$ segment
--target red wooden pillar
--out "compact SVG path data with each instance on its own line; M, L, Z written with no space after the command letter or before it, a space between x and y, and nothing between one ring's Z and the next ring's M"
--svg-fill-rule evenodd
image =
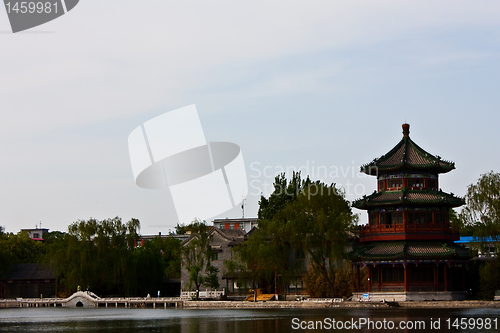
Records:
M446 264L444 264L444 291L448 291L448 265Z
M370 266L368 266L368 292L371 292L371 285L372 267Z
M438 272L439 268L439 264L438 264L434 266L434 277L435 291L438 291L439 289Z
M382 274L382 270L380 265L378 269L377 269L378 285L378 291L381 291Z
M357 291L359 294L360 290L360 266L358 265L356 265L357 277Z
M404 268L404 278L405 292L408 292L409 290L409 278L408 269L408 265L405 265Z
M462 290L465 291L466 289L466 271L465 266L466 265L462 264Z
M408 222L408 215L407 211L404 211L402 212L403 216L403 224L404 230L406 233Z

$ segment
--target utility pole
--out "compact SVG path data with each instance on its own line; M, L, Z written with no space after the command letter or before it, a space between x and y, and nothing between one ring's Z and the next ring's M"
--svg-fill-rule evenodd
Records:
M241 209L242 207L242 218L244 218L244 210L245 200L247 199L243 199L242 202Z

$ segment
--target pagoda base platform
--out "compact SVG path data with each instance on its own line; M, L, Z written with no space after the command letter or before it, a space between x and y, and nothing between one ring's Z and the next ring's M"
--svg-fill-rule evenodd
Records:
M392 302L415 301L444 301L465 300L465 293L458 291L450 291L446 292L442 291L433 291L419 292L412 291L408 292L365 292L353 293L352 301L365 301L378 302L387 301ZM368 298L363 296L368 294Z

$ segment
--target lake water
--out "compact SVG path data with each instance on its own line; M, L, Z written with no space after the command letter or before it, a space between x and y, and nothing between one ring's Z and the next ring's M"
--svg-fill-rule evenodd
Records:
M226 333L271 333L304 331L381 332L391 331L406 332L500 332L500 309L408 309L394 308L372 309L340 309L336 308L320 309L219 309L212 310L198 309L127 309L123 308L113 309L107 308L85 309L43 308L22 308L20 309L0 309L0 332L98 332L135 333L139 332Z

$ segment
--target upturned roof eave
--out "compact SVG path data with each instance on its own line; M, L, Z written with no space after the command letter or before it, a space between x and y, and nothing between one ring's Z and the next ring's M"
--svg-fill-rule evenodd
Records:
M451 244L435 242L403 242L403 249L395 253L383 253L369 254L368 252L376 246L386 247L388 248L392 245L401 245L400 241L395 243L388 243L381 245L376 245L373 243L361 246L354 250L349 255L352 260L385 260L408 259L417 260L426 258L453 259L464 259L469 258L469 254L465 249L459 250L459 246ZM418 253L414 251L410 251L409 246L410 244L419 246L422 248L427 248L442 249L447 252L429 252L427 251Z
M446 173L456 168L455 167L453 162L446 161L431 154L421 148L415 143L409 137L403 137L399 143L386 154L380 157L375 159L371 162L364 165L360 168L360 172L370 175L377 175L381 172L387 172L396 171L400 169L408 169L409 172L413 170L418 172L429 171L439 173ZM421 157L430 161L429 163L421 164L413 164L408 162L407 159L408 149L414 150L416 154L420 155ZM401 146L405 146L403 150L404 152L399 163L387 165L383 165L384 162L390 159L401 150Z
M462 206L466 202L461 198L452 196L451 194L435 191L424 191L424 193L429 193L436 196L438 198L431 200L421 200L409 199L407 196L408 193L419 193L417 191L402 190L404 191L395 191L392 193L398 193L401 195L399 198L391 200L377 201L373 200L390 192L383 191L374 193L359 200L352 202L352 207L360 209L367 209L375 207L407 204L410 205L425 205L440 206L445 205L453 208Z

